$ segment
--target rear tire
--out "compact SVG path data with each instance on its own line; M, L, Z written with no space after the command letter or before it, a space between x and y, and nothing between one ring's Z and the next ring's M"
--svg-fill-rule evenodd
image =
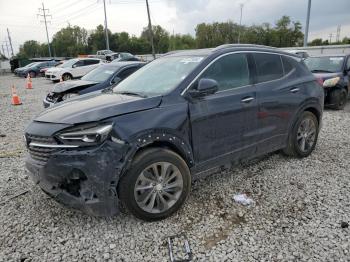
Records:
M36 72L32 71L30 71L29 74L31 78L35 78L36 76Z
M159 148L151 148L139 153L134 159L129 169L122 177L118 185L119 196L122 203L133 215L140 219L148 221L154 221L163 219L178 211L185 201L190 191L191 183L191 177L189 169L185 161L177 154L167 149Z
M347 95L348 97L347 91L343 88L341 89L336 89L330 92L330 108L337 109L335 110L340 110L344 109L345 106L347 101Z
M319 131L319 124L317 119L315 115L308 111L304 111L298 118L293 126L288 138L288 143L287 147L283 150L284 154L289 156L302 158L310 155L314 149L316 145Z

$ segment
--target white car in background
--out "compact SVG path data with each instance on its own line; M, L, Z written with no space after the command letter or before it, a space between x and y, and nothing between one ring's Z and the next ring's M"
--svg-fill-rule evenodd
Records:
M83 76L100 65L104 63L104 61L100 59L94 58L77 58L75 59L71 59L56 67L50 68L45 72L45 78L52 80L54 82L60 81L61 77L63 81L70 80L75 78L79 78Z

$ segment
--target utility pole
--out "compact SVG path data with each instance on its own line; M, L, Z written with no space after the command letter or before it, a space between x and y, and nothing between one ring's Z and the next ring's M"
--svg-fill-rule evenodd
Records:
M4 41L4 42L6 46L7 56L9 58L10 58L10 54L7 40Z
M39 14L37 14L37 16L44 17L44 21L46 30L47 40L48 44L49 56L52 57L51 51L49 38L47 26L47 17L52 17L51 15L47 15L46 12L48 13L49 11L49 9L45 9L44 4L43 2L42 4L42 8L39 8ZM41 13L42 11L42 15Z
M146 0L147 11L148 15L148 21L149 21L148 25L150 36L151 43L152 49L152 54L154 59L156 58L155 54L154 43L154 39L152 26L151 22L150 13L149 7L148 0Z
M340 35L341 29L341 25L338 25L337 30L336 38L336 42L340 42Z
M12 41L10 35L9 30L7 27L8 38L10 45L12 56L14 56L13 48L12 43Z
M242 18L242 13L244 5L242 2L240 5L240 15L239 30L238 39L238 43L240 43L241 32Z
M107 50L111 49L109 47L109 42L108 31L107 22L106 7L105 0L103 0L104 8L105 24L105 34L106 48Z
M330 39L329 44L333 43L332 42L332 39L333 35L334 34L330 33L329 36Z
M311 4L311 0L308 0L308 4L307 15L305 28L304 41L304 42L303 46L306 47L307 45L308 40L309 24L310 18Z

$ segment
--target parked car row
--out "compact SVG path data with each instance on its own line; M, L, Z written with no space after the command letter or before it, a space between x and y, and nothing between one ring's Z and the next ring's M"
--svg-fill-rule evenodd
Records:
M79 81L68 81L56 86L48 98L54 104L58 98L64 101L50 107L34 119L25 130L26 143L29 153L25 164L35 182L45 192L61 203L97 216L111 216L117 214L121 204L138 218L150 221L164 219L180 209L190 192L192 181L222 167L281 149L287 155L300 158L309 156L315 148L321 126L324 101L324 89L299 56L273 48L251 45L225 45L212 49L192 50L169 53L145 65L138 63L128 63L101 65ZM108 91L79 95L87 92L90 87L98 88L97 83L111 87ZM124 79L120 75L132 66L136 71ZM73 62L69 62L69 69L73 68Z
M43 101L44 107L48 107L72 97L89 93L102 90L118 84L118 83L143 66L146 63L140 62L120 62L116 63L104 64L96 68L88 73L79 80L71 81L66 81L56 84L52 90Z
M60 63L56 61L45 61L43 62L34 62L27 65L23 67L18 68L14 70L14 74L20 77L26 77L28 74L33 78L40 75L41 74L43 69L51 67L54 67Z

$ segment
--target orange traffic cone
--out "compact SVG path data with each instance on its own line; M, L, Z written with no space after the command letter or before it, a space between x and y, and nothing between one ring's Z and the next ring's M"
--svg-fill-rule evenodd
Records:
M12 89L12 100L11 104L14 105L20 105L22 104L20 99L16 92L16 90L13 84Z
M32 80L29 73L28 72L27 78L26 89L32 89L33 88L32 85Z

